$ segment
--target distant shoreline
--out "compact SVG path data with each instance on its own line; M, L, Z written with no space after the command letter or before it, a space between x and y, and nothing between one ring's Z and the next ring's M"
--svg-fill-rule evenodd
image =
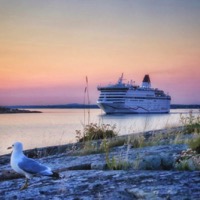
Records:
M97 104L84 105L86 104L71 103L73 104L68 104L50 105L31 105L7 106L0 106L0 114L8 114L25 113L43 113L40 111L31 111L26 109L100 109ZM171 104L170 109L200 109L200 104L191 104L185 105L187 104Z
M40 111L34 111L26 110L14 109L6 107L0 107L0 114L11 114L26 113L43 113Z
M101 109L95 104L83 104L73 103L71 104L64 104L46 105L29 105L9 106L5 106L6 108L13 109ZM170 108L173 109L200 109L200 104L171 104ZM32 112L31 110L30 112Z

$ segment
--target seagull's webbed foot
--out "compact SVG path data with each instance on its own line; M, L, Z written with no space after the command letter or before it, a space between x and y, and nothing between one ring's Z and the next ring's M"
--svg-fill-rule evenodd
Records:
M27 188L28 186L28 178L26 178L25 184L19 189L22 190L23 190Z

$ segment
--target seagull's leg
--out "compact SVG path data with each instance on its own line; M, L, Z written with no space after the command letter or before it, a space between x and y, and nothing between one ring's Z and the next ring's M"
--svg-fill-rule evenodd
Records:
M28 178L26 178L25 184L19 189L22 190L23 190L27 188L28 186Z

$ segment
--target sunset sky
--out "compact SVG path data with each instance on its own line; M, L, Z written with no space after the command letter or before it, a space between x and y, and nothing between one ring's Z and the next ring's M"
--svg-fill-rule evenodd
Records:
M172 103L183 104L200 104L200 0L65 0L51 0L47 1L35 0L0 0L0 105L33 105L79 103L83 103L84 99L85 77L88 76L90 99L91 103L95 103L99 94L96 88L99 84L115 83L123 72L125 81L133 80L140 85L144 75L149 73L153 87L162 89L170 94L172 98Z

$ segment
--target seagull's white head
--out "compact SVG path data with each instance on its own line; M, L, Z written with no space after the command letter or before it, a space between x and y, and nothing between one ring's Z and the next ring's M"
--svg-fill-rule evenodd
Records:
M11 149L12 148L14 152L22 152L23 150L23 146L21 142L16 142L12 145ZM10 149L10 148L9 147L9 149Z

